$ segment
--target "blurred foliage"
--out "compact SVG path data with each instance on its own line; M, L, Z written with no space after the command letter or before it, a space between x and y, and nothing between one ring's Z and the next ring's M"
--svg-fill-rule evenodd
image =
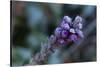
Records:
M74 49L70 48L72 45L76 45L74 44L68 44L70 45L57 50L55 53L49 56L48 61L46 61L46 64L65 63L76 62L96 61L96 6L90 5L83 5L65 4L47 3L36 2L32 2L16 1L12 1L11 4L12 4L11 7L12 15L11 19L12 27L12 36L11 34L12 40L12 45L11 43L12 51L12 64L13 66L20 65L28 64L30 59L32 55L33 54L37 53L40 49L40 46L42 42L46 42L48 38L53 32L58 25L62 20L63 16L67 15L73 18L74 20L75 16L79 15L83 17L83 25L84 23L83 30L85 35L86 35L84 39L77 48L74 52L71 53L69 50L73 50ZM95 26L89 26L93 24Z

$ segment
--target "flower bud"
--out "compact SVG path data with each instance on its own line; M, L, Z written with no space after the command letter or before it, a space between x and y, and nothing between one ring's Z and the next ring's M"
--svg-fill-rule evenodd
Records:
M78 16L76 16L75 21L76 22L81 23L82 21L82 17Z
M72 21L72 19L68 16L64 16L64 18L63 18L65 22L70 24Z
M58 42L59 45L65 45L67 43L63 40L65 39L59 39Z
M68 36L68 31L64 30L61 32L62 37L65 38Z
M78 29L82 29L82 23L80 23L77 25Z
M69 36L69 39L74 42L78 39L77 36L78 35L73 34Z
M58 37L62 36L60 35L62 30L60 27L59 27L57 27L55 31L55 35Z
M62 28L68 30L70 29L70 27L68 23L66 23L62 22L61 25Z
M75 31L72 27L70 30L71 33L75 33Z
M53 35L51 35L50 38L50 43L52 44L56 41L56 37Z

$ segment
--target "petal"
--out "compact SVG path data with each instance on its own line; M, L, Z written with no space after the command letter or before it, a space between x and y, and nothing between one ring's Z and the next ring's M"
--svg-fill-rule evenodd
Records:
M76 28L81 28L82 24L82 17L78 16L76 16L75 20L73 22L73 27Z
M76 34L77 33L79 37L83 38L84 36L82 31L80 30L76 30Z
M58 37L60 37L60 34L62 30L62 28L58 27L57 27L55 31L55 35Z
M49 40L52 45L56 40L56 37L53 35L51 35L50 38L50 40Z
M75 33L75 32L74 28L71 28L70 31L71 33Z
M75 21L79 23L83 22L82 21L82 17L78 16L76 16Z
M59 39L58 42L59 45L65 45L67 43L63 40L65 39Z
M77 36L78 35L73 34L69 36L69 39L74 42L78 39Z
M67 30L71 29L70 28L69 24L67 23L62 22L61 25L61 27Z
M82 29L82 23L79 23L78 26L79 29Z
M64 16L63 20L67 23L71 23L72 21L72 19L68 16Z

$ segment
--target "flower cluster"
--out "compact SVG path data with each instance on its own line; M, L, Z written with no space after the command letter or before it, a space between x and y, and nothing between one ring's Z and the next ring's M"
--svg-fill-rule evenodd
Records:
M60 46L64 46L65 45L69 43L67 42L75 42L79 39L77 38L83 38L84 36L83 37L83 32L81 31L82 27L82 17L78 16L77 15L74 21L72 21L72 19L68 16L64 16L64 17L61 23L60 24L55 30L53 35L51 35L47 43L41 44L41 49L39 53L38 51L38 53L33 56L35 57L32 57L31 61L30 59L30 64L42 64L50 54L54 52L54 48L55 49Z
M73 42L77 41L79 37L80 38L81 38L85 37L83 36L83 32L81 31L82 29L82 17L78 16L76 16L74 21L72 21L72 19L68 16L64 16L63 20L62 21L59 26L55 29L54 33L55 34L50 36L50 40L51 44L64 45L65 45L69 42L67 41Z

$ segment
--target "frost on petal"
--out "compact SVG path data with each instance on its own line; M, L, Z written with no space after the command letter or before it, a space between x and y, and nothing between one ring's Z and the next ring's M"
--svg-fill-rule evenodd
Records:
M76 34L77 33L79 37L83 38L84 36L82 31L80 30L76 30Z
M62 28L58 27L57 27L55 31L55 35L58 37L60 37L60 34L62 30Z
M71 33L75 33L75 32L74 28L71 28L70 31Z
M74 42L78 39L77 36L78 35L73 34L69 36L69 39Z
M72 19L68 16L64 16L63 20L67 23L71 23L72 21Z

